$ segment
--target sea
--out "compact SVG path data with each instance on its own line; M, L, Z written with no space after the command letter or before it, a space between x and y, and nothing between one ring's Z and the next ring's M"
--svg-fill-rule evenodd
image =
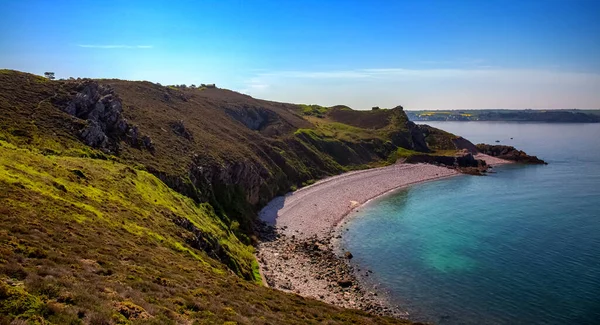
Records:
M396 191L367 203L351 215L341 240L341 247L354 255L351 261L367 288L388 297L391 303L408 312L410 320L441 324L600 324L600 124L566 124L495 122L427 122L432 126L463 136L473 142L510 145L547 161L549 165L529 165L511 164L499 166L486 176L463 175L420 184Z

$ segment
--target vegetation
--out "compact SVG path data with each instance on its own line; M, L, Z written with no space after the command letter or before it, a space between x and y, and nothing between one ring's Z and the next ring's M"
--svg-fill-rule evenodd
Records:
M400 108L359 112L344 106L293 105L259 100L227 90L215 88L166 87L148 82L133 82L110 79L50 81L46 78L8 70L0 70L0 212L0 324L20 319L34 323L79 324L143 323L147 324L236 322L242 324L308 323L397 323L402 321L380 318L357 311L347 310L262 287L252 246L257 241L252 229L258 210L275 196L308 185L323 177L351 170L389 164L414 152L453 151L452 134L414 125ZM110 145L85 146L84 137L90 126L97 125L96 136L105 137ZM116 131L115 121L126 121L129 130L125 135ZM103 114L87 114L97 106L104 97ZM139 146L140 141L128 141L143 136L153 146ZM90 102L73 105L75 98L88 98ZM91 115L103 120L90 120Z
M416 151L411 150L403 148L398 148L395 152L390 155L389 160L390 163L394 163L400 159L404 160L414 155L419 154L423 154Z
M322 118L327 112L329 108L318 105L311 105L299 104L300 108L302 109L302 113L305 115L314 116Z
M1 222L0 233L0 322L7 323L17 318L33 323L77 324L81 323L100 324L119 323L168 324L196 320L202 323L222 323L228 321L243 324L343 322L350 321L366 323L372 317L362 312L338 309L322 303L267 289L255 283L259 278L252 247L242 244L216 215L209 204L198 204L171 189L151 174L111 160L47 155L38 150L21 148L5 141L0 141L0 217ZM197 246L198 234L219 243L213 250L206 251ZM237 266L239 277L231 273L217 252L220 248ZM176 223L177 218L188 220L194 228L184 228ZM389 319L379 319L384 322L394 322ZM247 283L242 277L253 280Z

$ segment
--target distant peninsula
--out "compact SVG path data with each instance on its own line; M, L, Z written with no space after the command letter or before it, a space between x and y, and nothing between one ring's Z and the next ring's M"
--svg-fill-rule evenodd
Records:
M575 109L569 110L537 110L529 109L521 110L499 109L483 109L479 110L416 110L406 111L408 118L412 121L508 121L531 122L568 123L596 123L600 122L600 110L579 110Z

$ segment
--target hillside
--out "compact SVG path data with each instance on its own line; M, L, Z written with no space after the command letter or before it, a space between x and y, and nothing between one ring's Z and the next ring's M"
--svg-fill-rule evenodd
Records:
M371 112L362 112L337 108L322 108L326 115L316 116L307 114L304 106L258 100L232 91L219 89L178 89L145 82L132 82L116 80L98 80L48 81L42 77L6 70L0 72L0 84L3 90L0 100L3 116L0 124L5 138L17 145L47 149L69 156L75 148L96 148L108 156L114 156L124 163L142 166L177 191L199 202L210 202L221 216L236 218L249 231L248 218L275 195L285 193L293 186L349 170L385 164L398 147L423 152L439 149L454 149L451 142L438 140L452 136L431 128L419 127L409 121L401 108Z
M107 324L116 323L222 323L228 321L242 324L371 322L400 323L353 310L345 310L260 286L252 246L256 241L253 230L257 210L274 197L329 175L395 162L404 152L455 152L454 135L409 122L402 108L361 113L342 106L328 108L314 105L296 105L259 100L224 89L182 89L150 83L115 80L88 80L49 81L39 76L0 69L0 221L2 225L0 233L0 321L7 324L16 317L34 322Z

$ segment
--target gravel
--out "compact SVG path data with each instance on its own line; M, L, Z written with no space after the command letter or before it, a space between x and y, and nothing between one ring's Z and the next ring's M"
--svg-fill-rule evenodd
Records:
M427 164L397 164L390 166L347 173L325 179L314 184L273 200L258 214L263 224L259 230L261 241L258 246L257 257L264 283L270 287L323 301L340 307L360 309L375 314L400 318L405 318L409 315L399 307L391 305L382 292L371 292L360 286L355 270L347 261L352 257L351 252L342 252L339 247L341 221L352 211L374 198L399 188L418 183L453 176L460 173L454 169ZM489 165L496 165L507 162L500 159L480 154L477 158L486 160Z
M260 212L259 216L262 221L278 229L280 233L302 239L306 239L315 235L319 238L323 238L349 213L355 208L374 198L397 188L426 181L457 175L459 173L452 169L426 164L398 164L390 166L347 173L322 180L314 184L273 200Z

